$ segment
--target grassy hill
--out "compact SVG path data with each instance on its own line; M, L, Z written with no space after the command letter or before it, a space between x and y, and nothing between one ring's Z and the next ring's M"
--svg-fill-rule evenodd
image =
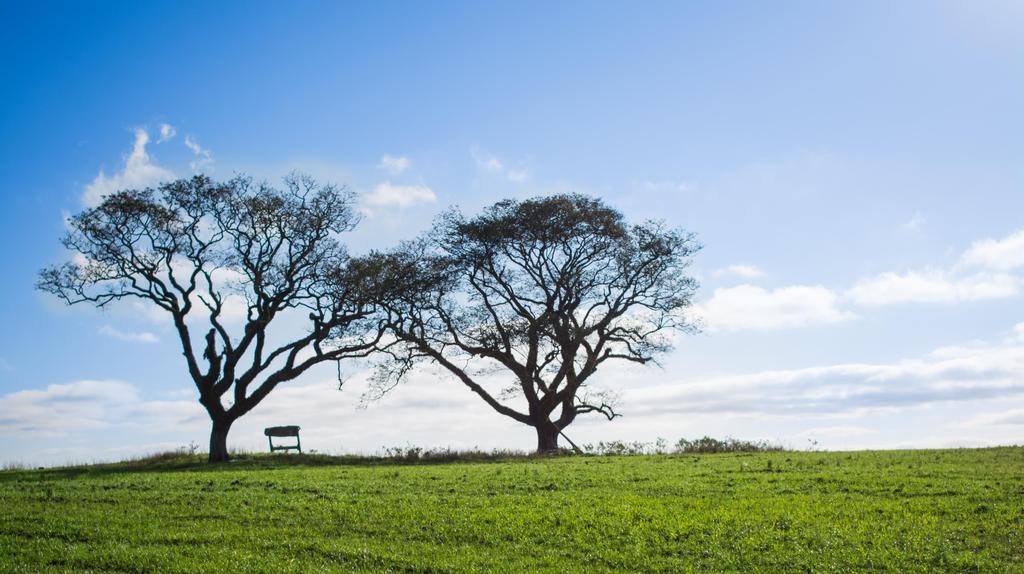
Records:
M748 572L1024 572L1024 448L995 448L968 450L833 453L785 452L742 454L566 457L416 464L283 456L247 456L232 464L209 467L190 457L115 465L0 473L0 571L7 572L519 572L523 571Z

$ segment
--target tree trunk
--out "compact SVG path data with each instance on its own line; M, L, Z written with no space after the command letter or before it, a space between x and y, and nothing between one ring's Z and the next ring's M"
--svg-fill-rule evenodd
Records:
M546 422L535 427L537 432L538 440L537 453L548 453L558 451L558 439L559 431L552 422Z
M234 420L226 419L214 419L213 421L210 439L209 456L208 463L228 462L230 459L226 443L227 435Z

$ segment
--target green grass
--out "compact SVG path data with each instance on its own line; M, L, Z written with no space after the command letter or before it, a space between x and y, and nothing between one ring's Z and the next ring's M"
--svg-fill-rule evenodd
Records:
M968 450L835 453L806 452L608 457L565 457L469 462L407 464L307 457L249 456L233 464L208 467L188 457L89 467L0 473L0 571L5 572L519 572L523 571L750 572L1024 572L1024 448L995 448Z

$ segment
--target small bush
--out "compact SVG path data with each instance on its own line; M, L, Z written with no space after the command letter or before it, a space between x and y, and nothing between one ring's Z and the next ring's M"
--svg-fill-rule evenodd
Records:
M507 449L493 449L489 451L484 451L476 448L460 450L447 447L425 448L413 446L403 447L385 447L380 456L370 458L407 462L439 462L485 460L526 457L532 455L523 451Z
M614 440L606 442L602 441L596 444L598 445L588 444L583 445L582 449L586 454L601 455L633 455L652 454L654 451L653 443L638 441L626 442L624 441Z
M175 463L189 462L206 458L199 450L199 445L193 441L190 444L173 449L157 452L142 456L125 459L121 461L122 464L133 465L148 466Z
M769 452L785 450L783 446L765 441L748 441L728 437L724 439L717 439L706 436L695 440L681 439L669 449L667 440L660 438L653 442L634 441L630 442L616 440L583 445L582 449L586 454L603 456L610 455L644 455L673 453L677 454L708 453Z
M783 446L767 441L750 441L737 439L730 437L721 440L706 436L695 440L680 439L673 448L673 453L726 453L749 452L775 452L785 450Z

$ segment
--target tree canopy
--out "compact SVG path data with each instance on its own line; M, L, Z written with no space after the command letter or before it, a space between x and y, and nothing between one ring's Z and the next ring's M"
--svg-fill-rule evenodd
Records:
M90 304L100 307L125 299L141 300L167 312L182 348L187 370L212 421L210 461L227 460L226 436L233 422L259 404L278 384L295 378L319 363L369 355L381 341L382 330L363 288L353 281L348 268L349 256L337 236L358 224L351 193L297 174L287 177L283 190L239 176L221 184L201 175L146 189L121 191L105 197L101 204L72 217L62 244L74 255L70 261L41 270L37 286L69 304ZM272 334L270 326L289 323Z
M441 217L431 234L389 252L376 252L352 262L352 268L381 307L390 334L402 345L389 348L389 359L380 363L376 379L378 395L395 386L419 362L439 364L497 412L536 429L539 451L558 449L558 435L581 414L597 413L611 419L618 416L611 393L590 384L599 368L609 362L649 363L672 347L672 334L696 329L686 314L698 283L684 273L700 246L693 234L654 222L627 224L622 214L599 200L581 195L558 195L521 201L502 200L471 219L453 210Z

